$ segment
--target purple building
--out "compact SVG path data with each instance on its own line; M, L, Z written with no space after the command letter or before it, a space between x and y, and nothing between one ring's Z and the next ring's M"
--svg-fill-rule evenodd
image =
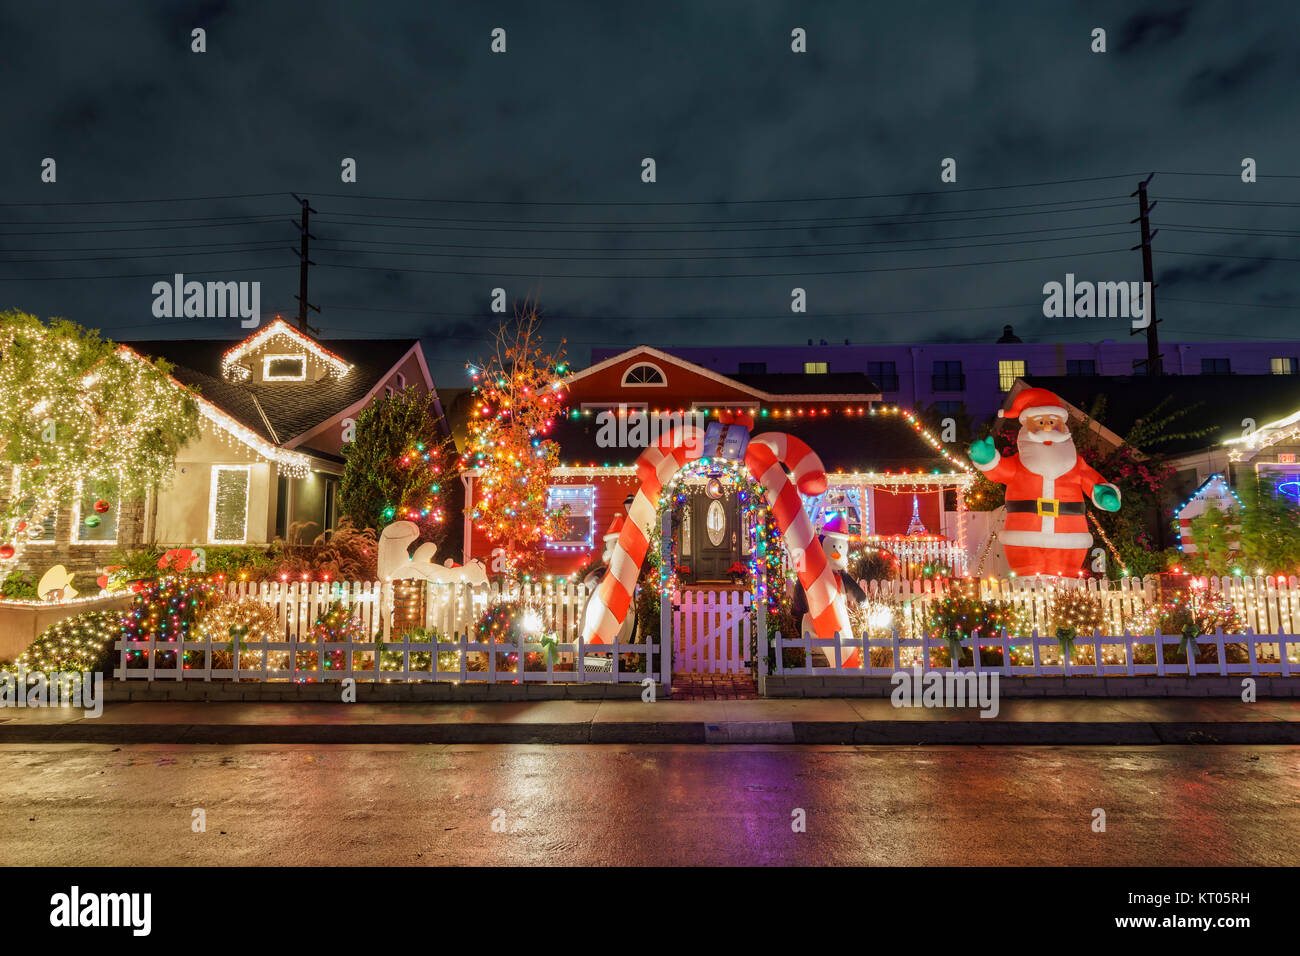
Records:
M769 346L672 347L665 350L725 376L784 373L824 374L846 372L867 373L878 385L885 402L911 408L934 405L941 415L957 414L963 405L975 424L994 417L1017 378L1041 376L1123 376L1146 373L1146 341L1140 335L1126 341L1026 343L1019 340L1009 325L995 343L849 345L809 341L807 345ZM1300 374L1300 341L1250 342L1217 342L1162 343L1161 352L1165 374L1182 375L1213 374ZM603 361L625 348L592 348L592 363Z

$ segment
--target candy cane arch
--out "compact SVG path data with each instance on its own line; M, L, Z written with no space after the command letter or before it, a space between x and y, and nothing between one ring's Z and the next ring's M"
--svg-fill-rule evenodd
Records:
M822 462L802 440L782 433L765 433L751 438L743 459L748 471L766 490L770 506L807 597L817 637L830 639L836 631L847 636L851 633L839 577L828 564L798 494L782 465L790 467L800 490L812 495L825 490L826 478ZM620 629L633 599L636 581L649 546L649 536L663 485L689 461L702 457L703 431L690 423L645 451L638 459L636 467L641 483L613 552L610 567L589 604L583 626L583 641L593 644L608 643ZM722 416L722 421L752 427L752 416Z

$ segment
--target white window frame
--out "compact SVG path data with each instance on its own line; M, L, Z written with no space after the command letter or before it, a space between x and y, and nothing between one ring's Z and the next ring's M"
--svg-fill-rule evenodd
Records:
M268 354L263 357L263 366L262 377L263 381L280 382L296 382L307 381L307 357L305 353L279 353L277 354ZM295 359L301 362L302 374L297 376L275 375L270 374L270 367L273 361L287 359Z
M115 511L115 534L112 539L89 540L81 540L79 536L82 527L81 500L84 493L84 486L82 482L77 482L72 514L72 525L68 543L72 546L84 547L107 546L117 546L120 533L120 514L116 510L120 504L120 500L110 503L110 509ZM57 537L57 517L56 519L56 539ZM28 544L38 544L41 542L31 542Z
M407 384L406 379L403 373L398 372L396 375L397 390L401 391L405 389Z
M207 539L208 543L214 545L242 545L247 543L248 519L251 501L251 464L237 465L214 464L211 469L209 504L209 517ZM217 513L216 497L219 483L219 474L223 471L242 471L247 475L246 494L242 535L238 540L228 539L218 540L214 538Z
M51 547L57 544L57 537L59 510L56 506L54 514L54 524L51 530L51 537L47 539L34 540L29 537L26 541L24 547ZM11 479L11 496L16 499L20 492L20 466L16 465L12 468Z
M645 361L639 361L628 367L623 374L621 383L622 387L631 388L666 388L668 383L666 374L661 366L653 362ZM660 381L651 383L647 382L629 382L628 377L634 371L641 368L651 368L660 376Z
M576 491L585 490L589 497L589 510L587 514L589 521L588 539L583 540L563 539L549 540L545 543L548 548L586 550L594 547L595 535L595 518L596 486L589 484L585 485L569 484L552 484L547 486L547 511L558 510L560 503L552 504L552 493L558 491Z

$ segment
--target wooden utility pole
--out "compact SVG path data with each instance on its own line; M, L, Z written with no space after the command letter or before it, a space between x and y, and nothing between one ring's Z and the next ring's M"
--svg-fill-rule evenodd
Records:
M316 264L309 259L308 251L311 235L308 229L310 213L314 212L307 199L291 194L301 204L301 222L294 222L300 228L301 238L300 249L294 249L300 260L299 294L295 297L299 303L298 320L298 328L305 333L318 335L320 330L311 328L307 321L309 309L320 312L319 308L308 301L308 271L310 266Z
M1158 339L1156 309L1154 291L1156 287L1153 270L1151 241L1158 232L1150 230L1149 214L1156 204L1147 202L1147 186L1153 177L1154 172L1139 184L1137 190L1131 195L1139 198L1139 216L1130 223L1140 223L1141 241L1139 246L1132 247L1131 251L1142 249L1144 287L1152 290L1145 304L1146 329L1131 329L1130 336L1145 330L1147 338L1147 375L1162 375L1162 362Z

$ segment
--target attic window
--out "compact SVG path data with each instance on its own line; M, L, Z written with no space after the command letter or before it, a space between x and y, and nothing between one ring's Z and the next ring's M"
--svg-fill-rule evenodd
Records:
M265 355L263 362L263 381L306 381L306 354L283 354Z
M622 380L622 386L643 387L661 387L666 386L666 378L661 368L653 363L640 363L630 367L625 373Z

